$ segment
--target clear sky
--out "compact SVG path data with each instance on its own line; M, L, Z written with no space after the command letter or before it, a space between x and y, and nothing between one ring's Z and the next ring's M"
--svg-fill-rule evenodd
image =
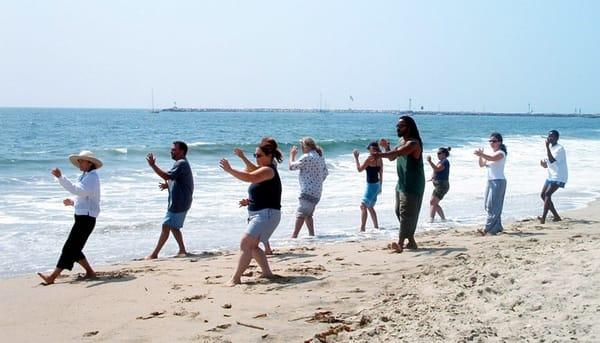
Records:
M533 111L570 113L579 108L585 113L600 113L600 45L600 1L505 1L348 1L309 0L237 1L162 1L142 0L62 1L0 0L0 106L150 108L153 88L157 107L171 107L175 100L180 107L319 107L320 93L329 108L407 109L410 97L414 108L423 106L425 110L461 110L525 112L530 102Z

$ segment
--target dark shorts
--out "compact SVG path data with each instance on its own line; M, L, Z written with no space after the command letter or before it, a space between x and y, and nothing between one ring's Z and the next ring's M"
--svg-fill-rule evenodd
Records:
M547 187L553 185L558 186L560 188L564 188L566 183L558 181L546 180L544 186Z
M432 197L433 196L441 200L442 200L449 190L449 181L447 180L433 180L434 189L432 193Z

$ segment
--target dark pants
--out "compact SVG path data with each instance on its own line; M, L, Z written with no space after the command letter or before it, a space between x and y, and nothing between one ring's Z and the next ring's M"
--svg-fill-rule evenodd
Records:
M416 230L418 219L423 197L423 194L412 194L396 191L396 204L395 211L400 223L400 231L399 235L401 241L406 238L412 238L414 235Z
M92 232L95 226L96 218L86 215L75 215L75 222L67 239L63 247L61 255L57 264L57 268L72 270L75 261L76 262L86 258L82 251L85 244L89 236Z

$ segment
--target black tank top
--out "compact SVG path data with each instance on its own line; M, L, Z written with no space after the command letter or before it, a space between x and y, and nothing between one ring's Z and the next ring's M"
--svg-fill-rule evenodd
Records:
M251 184L248 189L249 201L248 209L251 211L258 211L267 208L281 210L281 200L282 188L280 178L276 166L272 165L268 166L274 170L274 177L260 183Z
M367 183L378 183L379 181L379 172L381 167L379 166L367 166L366 169L367 179Z

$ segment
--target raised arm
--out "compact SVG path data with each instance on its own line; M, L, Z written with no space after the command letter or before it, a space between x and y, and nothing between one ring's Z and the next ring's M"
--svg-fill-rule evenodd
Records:
M433 171L437 173L443 171L445 168L445 166L440 162L436 164L433 163L432 160L431 156L428 156L427 159L428 162Z
M240 158L245 165L246 171L250 172L254 171L259 168L258 167L258 166L249 160L245 155L243 151L239 148L235 148L234 150L234 154Z
M275 174L271 168L264 166L259 167L255 170L250 172L248 171L242 171L232 168L228 160L226 159L222 159L219 164L222 169L236 178L242 181L252 183L259 183L273 178Z
M149 153L146 158L147 161L149 165L158 176L165 180L170 180L171 178L169 174L156 165L156 159L153 153Z
M403 155L410 155L420 151L420 146L418 142L414 140L408 140L402 145L397 147L393 150L390 150L389 143L383 146L386 152L373 154L376 158L386 158L391 161L395 160L398 156ZM386 140L381 140L384 141Z
M367 166L368 160L368 158L361 164L359 160L359 154L358 150L354 149L353 151L353 155L355 160L356 167L358 172L361 172L365 170Z
M93 194L99 186L99 180L97 174L93 173L90 173L80 181L73 183L62 175L58 179L59 183L69 192L75 195L80 196L87 196Z

